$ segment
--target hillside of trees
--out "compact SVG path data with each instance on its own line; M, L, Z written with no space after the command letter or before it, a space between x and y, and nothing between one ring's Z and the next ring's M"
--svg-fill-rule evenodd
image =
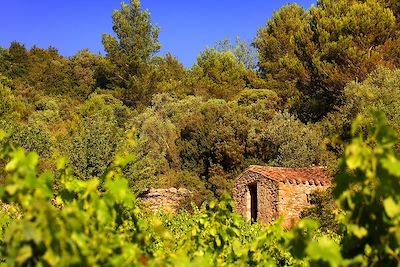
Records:
M134 193L139 193L148 187L185 187L198 193L198 203L218 197L224 192L230 192L234 177L250 164L257 164L288 167L327 166L333 175L336 171L337 160L349 138L350 122L360 113L369 116L369 108L384 111L395 129L400 130L399 118L399 89L397 83L400 75L396 68L400 61L400 40L397 4L386 1L321 1L309 10L293 5L284 6L259 30L252 45L238 39L233 45L226 39L201 52L193 66L187 69L172 55L159 56L158 28L152 25L149 13L142 10L138 1L132 1L113 13L114 35L104 35L103 40L106 56L96 55L84 49L71 58L62 57L53 46L47 49L34 47L27 51L23 44L15 42L0 51L0 127L10 134L13 141L28 151L36 151L42 159L39 169L55 169L55 160L64 157L68 159L75 175L84 181L104 172L117 154L133 154L137 157L124 171Z
M193 66L186 69L172 53L160 57L159 29L151 23L150 12L142 10L139 0L132 0L113 13L113 34L103 34L104 57L84 49L71 57L63 57L54 47L29 49L15 41L7 48L0 48L0 177L2 202L12 205L0 215L0 261L7 266L311 266L400 266L400 165L398 155L400 144L396 138L400 131L400 3L390 0L320 0L307 11L297 5L286 5L274 13L249 44L238 38L235 43L223 40L201 52ZM251 225L232 213L231 192L234 178L251 164L288 167L326 166L335 183L332 194L315 196L314 210L304 212L306 220L290 231L283 230L278 222L272 226ZM139 208L135 197L150 187L160 188L183 187L193 192L192 207L176 215L147 213ZM327 205L335 200L337 205Z

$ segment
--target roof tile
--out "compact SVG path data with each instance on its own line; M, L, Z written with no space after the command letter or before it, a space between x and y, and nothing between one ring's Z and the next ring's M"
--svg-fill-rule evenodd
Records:
M294 168L270 167L252 165L246 170L251 172L260 174L272 180L285 183L288 182L294 184L294 183L298 184L302 183L303 184L307 183L312 184L325 186L331 184L331 181L325 172L325 168L323 167Z

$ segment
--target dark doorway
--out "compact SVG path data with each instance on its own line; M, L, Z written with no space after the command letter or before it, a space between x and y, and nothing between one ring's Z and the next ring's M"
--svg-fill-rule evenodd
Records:
M250 197L250 202L251 216L251 220L252 222L256 222L257 220L258 207L257 206L257 185L255 184L251 185L249 185Z

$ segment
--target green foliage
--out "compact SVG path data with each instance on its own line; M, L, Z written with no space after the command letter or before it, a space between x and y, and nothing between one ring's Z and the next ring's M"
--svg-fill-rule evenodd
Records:
M115 122L119 127L124 127L125 123L128 121L131 114L130 110L119 100L112 96L108 94L93 94L79 107L79 115L83 118L87 118L94 117L98 116Z
M74 82L71 77L72 69L69 60L61 56L56 48L51 47L46 50L34 46L29 53L29 69L27 77L23 77L27 84L46 94L53 95L73 95ZM24 83L22 86L25 87Z
M114 12L113 17L113 27L118 39L109 35L104 35L103 38L104 45L109 57L116 60L126 61L133 64L137 62L150 59L151 56L159 50L160 46L158 42L158 36L159 30L151 25L150 16L149 11L142 12L140 2L136 0L132 0L129 4L122 4L121 9Z
M323 191L314 191L308 196L310 204L312 204L312 207L304 209L301 214L301 218L310 218L315 220L319 222L320 226L320 230L325 233L339 233L339 226L338 222L336 218L337 216L338 210L333 198L331 189Z
M84 118L71 134L70 140L66 150L74 170L75 175L84 180L97 176L104 172L111 163L116 153L120 138L118 131L116 131L116 127L113 122L99 116L96 117Z
M20 125L16 125L11 129L12 133L11 137L13 141L17 144L21 146L28 151L37 153L41 156L45 157L50 155L52 143L51 136L49 132L42 128L40 124L31 124L31 126Z
M366 137L359 133L361 118L357 119L353 125L352 130L354 137L353 141L346 149L341 162L341 173L337 178L334 193L344 214L341 222L346 225L347 233L344 238L343 245L344 255L349 258L362 257L366 264L370 266L393 266L400 263L398 256L400 252L400 238L399 234L400 220L400 215L399 211L400 201L399 195L400 189L399 179L400 175L399 171L400 163L398 158L393 149L397 140L395 131L387 126L382 114L375 114L375 124L369 130L370 134Z
M136 191L140 183L140 191L155 185L162 175L175 172L186 171L197 175L199 180L217 196L221 196L223 192L230 192L233 179L239 172L250 164L273 164L283 166L301 167L321 164L320 156L322 152L322 136L314 125L305 125L292 116L286 113L276 113L280 100L275 92L261 89L243 90L234 101L228 102L216 99L204 100L198 97L189 97L182 99L177 99L165 94L156 95L153 100L153 106L136 117L134 126L137 130L138 145L135 152L138 156L138 161L130 167L126 177L137 179L132 184Z
M100 95L94 94L81 106L79 112L80 117L77 123L63 141L61 148L64 155L68 156L74 171L75 175L81 179L86 180L104 173L108 166L112 163L122 141L125 129L125 123L129 114L129 110L118 100L109 95Z
M378 111L383 112L388 119L389 124L398 132L400 132L399 124L400 120L399 104L400 92L400 72L397 70L392 70L382 69L372 74L361 84L353 83L347 86L345 90L345 104L342 109L342 112L347 113L349 117L348 120L353 120L359 113L371 122L372 118L370 111Z
M23 108L23 103L19 97L14 94L13 93L6 85L5 87L1 81L0 82L0 97L1 101L0 106L0 119L12 119L19 116L22 112L24 107Z
M348 1L338 1L333 4L328 1L321 1L318 6L310 11L312 17L309 25L297 40L301 61L312 62L308 68L310 72L309 81L304 81L301 86L304 93L310 97L309 106L313 109L330 108L340 103L344 86L353 79L364 80L370 72L381 66L390 66L396 63L397 56L386 50L399 42L396 31L396 21L391 10L385 8L376 1L367 1L363 3L354 0L349 6ZM312 49L310 53L304 49ZM319 104L316 100L323 100ZM351 62L350 66L347 62Z
M62 174L62 192L52 201L60 207L60 210L51 204L52 197L51 186L52 175L48 173L38 174L35 169L39 157L34 153L25 154L23 150L10 147L3 150L2 156L11 158L6 167L8 175L5 185L1 192L2 200L6 203L11 202L19 205L24 216L11 224L6 231L4 241L7 245L2 253L6 258L5 265L10 266L25 266L29 265L62 266L80 265L89 266L97 265L118 266L122 264L137 265L146 261L145 252L140 249L147 241L142 231L144 223L137 218L138 210L134 205L134 196L129 192L127 181L120 177L121 172L118 165L114 165L114 170L109 172L102 187L104 192L99 191L100 183L98 179L92 179L85 182L77 180L70 176L70 172L61 161L58 167Z
M159 29L152 25L149 11L142 11L139 0L131 0L129 4L122 3L121 8L113 13L113 27L116 37L109 35L103 35L103 43L107 56L110 61L112 70L110 77L114 87L118 87L124 89L124 94L126 98L138 104L143 103L147 104L150 96L154 93L154 89L151 83L150 77L152 72L152 67L149 62L153 55L160 50L160 46L158 39Z
M346 149L341 162L341 174L336 177L334 191L338 206L344 211L339 216L344 238L318 232L318 223L312 220L303 220L292 230L284 230L278 221L266 227L243 221L233 210L232 200L222 195L221 201L203 205L200 209L195 208L191 216L185 211L175 216L161 213L155 215L141 213L137 207L135 198L129 190L127 181L122 176L122 170L130 161L117 157L105 174L98 178L82 181L72 177L72 172L65 164L65 160L58 162L61 188L55 196L51 189L53 175L48 172L37 173L38 156L34 153L25 154L22 149L16 148L7 142L7 135L0 131L0 139L2 143L1 158L7 160L5 184L0 191L2 202L18 206L22 217L9 217L2 221L3 234L0 252L5 266L22 266L31 265L64 266L76 265L135 266L143 265L156 266L348 266L395 266L399 264L400 230L399 190L399 160L392 149L396 141L394 131L387 127L382 116L377 114L375 123L366 137L359 131L360 119L353 124L354 139Z
M321 143L322 137L318 131L311 125L305 125L294 117L285 112L283 113L279 113L268 122L268 126L264 132L262 132L262 138L272 143L272 146L276 148L276 153L270 161L270 163L277 166L296 167L307 167L315 165L320 165L320 157L322 148Z
M265 89L248 89L241 91L236 97L236 98L238 105L243 106L248 106L256 103L260 101L265 101L266 106L273 109L277 107L279 100L279 99L277 95L274 91Z
M67 133L60 136L61 142L57 146L60 154L69 158L75 174L79 178L85 180L103 173L112 162L118 150L123 138L125 129L125 124L131 112L120 101L109 95L104 95L92 94L88 100L79 107L78 114L75 113L74 123L71 123L70 128Z
M352 121L359 115L364 117L363 123L365 127L374 123L373 112L379 111L384 113L390 126L400 135L400 110L399 112L400 86L399 84L400 74L398 70L393 70L381 69L373 73L362 83L350 83L344 90L344 103L337 111L330 113L322 123L321 129L325 131L330 140L331 150L339 156L343 151L343 144L348 142L351 136L350 131ZM396 150L399 151L400 146L396 143Z
M222 52L226 52L231 51L241 64L242 63L243 63L247 70L255 70L257 66L257 57L256 50L246 42L241 40L238 36L235 41L235 45L234 43L233 45L229 39L225 39L217 43L215 47L218 51Z
M71 58L72 78L76 84L74 90L73 95L81 96L85 98L91 93L93 93L96 88L100 87L104 88L108 85L107 75L109 64L104 57L90 53L88 50L83 50L78 52L75 56Z
M244 116L238 115L230 105L222 100L216 100L203 101L199 98L191 97L178 102L174 101L165 102L159 106L163 114L170 114L172 122L176 125L180 138L178 141L178 146L183 167L188 169L206 171L207 167L212 163L219 164L224 167L231 168L240 163L243 158L246 127L249 123Z
M161 174L166 173L172 168L178 168L180 165L179 150L176 144L178 137L175 125L171 121L156 110L150 108L138 116L137 116L134 122L134 128L138 129L135 138L137 142L131 151L135 153L138 157L137 161L128 166L125 172L126 175L130 181L134 192L139 193L155 185L157 176Z
M393 13L396 17L398 20L400 13L400 3L398 1L394 0L380 0L379 2L384 6L391 9Z
M193 95L204 96L210 98L218 98L228 100L232 99L237 93L244 89L246 84L245 78L247 69L245 67L231 51L224 52L220 52L215 49L206 49L198 58L196 63L192 68L189 74L188 86L193 89Z
M178 96L182 96L187 94L187 89L182 82L185 78L187 74L184 66L180 63L178 59L169 53L163 57L156 57L152 60L152 64L154 64L154 69L151 75L151 80L152 79L154 83L158 93L169 93Z
M0 62L4 63L0 65L0 73L4 74L7 77L11 79L23 76L27 74L28 68L28 52L24 45L17 42L11 42L9 49L5 50L0 53Z
M304 68L296 54L296 46L295 37L306 22L307 15L303 8L297 5L288 5L283 7L278 11L273 14L272 19L267 22L266 26L258 30L257 35L254 41L254 45L258 52L258 60L259 70L261 74L267 81L270 89L274 89L278 92L279 96L288 101L288 107L296 103L299 93L296 84L298 80L304 76Z
M229 175L228 173L224 171L223 167L219 165L212 165L209 171L209 177L208 181L212 190L218 198L224 196L222 195L228 194L232 192L233 186L233 179L230 179Z
M389 67L398 66L399 52L398 48L399 40L397 32L398 24L392 10L385 7L392 6L385 1L318 1L317 5L305 12L298 6L286 6L277 12L264 28L260 29L254 44L258 50L261 71L264 76L280 94L284 99L288 99L288 107L297 112L303 121L318 121L342 101L344 86L354 80L364 81L369 73L382 66Z

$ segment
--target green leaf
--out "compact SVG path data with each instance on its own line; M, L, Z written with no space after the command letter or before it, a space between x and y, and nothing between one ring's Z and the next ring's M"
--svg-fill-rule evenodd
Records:
M355 136L357 132L361 127L364 121L364 118L360 115L358 115L354 121L352 123L351 128L351 132L352 136Z
M121 168L125 168L128 164L132 163L135 159L135 156L131 154L126 155L122 155L118 154L115 157L114 163L116 166L120 166Z
M112 198L115 202L119 204L123 204L127 207L133 207L134 199L135 201L134 195L130 192L128 182L125 178L117 177L113 180L107 180L104 187L105 187L107 191L107 195Z
M4 140L4 139L8 136L6 132L1 129L0 130L0 141Z
M23 264L33 255L32 252L32 248L30 246L26 245L25 245L20 248L16 257L16 262L22 265Z
M365 159L364 160L364 155L368 153L367 149L361 145L357 143L355 143L348 145L345 152L346 154L346 163L348 167L348 168L353 170L362 167Z
M393 218L400 214L400 205L394 201L392 197L388 197L390 198L386 198L383 202L383 204L386 214L391 218Z
M361 239L369 234L366 228L356 225L352 224L348 226L349 231L354 234L357 238Z
M32 169L33 169L37 166L39 159L39 158L38 154L34 152L30 152L30 154L29 152L26 158L27 160L27 165Z
M19 185L17 184L10 184L12 185L7 185L5 191L10 195L14 195L17 191L19 189Z
M68 164L68 160L67 159L63 157L64 158L59 159L57 162L57 170L60 170L65 169L66 165Z
M216 235L215 240L216 246L219 247L221 246L221 240L218 235L217 237Z
M400 161L393 155L387 155L387 157L381 160L382 164L383 167L392 175L397 176L395 177L400 177Z
M100 225L104 225L109 223L110 222L112 218L106 205L104 201L101 201L98 206L96 212L97 220L98 220Z
M323 236L316 242L310 242L306 250L306 252L310 259L319 261L318 260L329 263L329 266L335 267L336 266L340 266L342 261L342 257L340 251L340 247L337 243L325 236Z
M60 257L55 254L52 249L48 249L43 257L44 260L51 266L59 266L60 258Z

